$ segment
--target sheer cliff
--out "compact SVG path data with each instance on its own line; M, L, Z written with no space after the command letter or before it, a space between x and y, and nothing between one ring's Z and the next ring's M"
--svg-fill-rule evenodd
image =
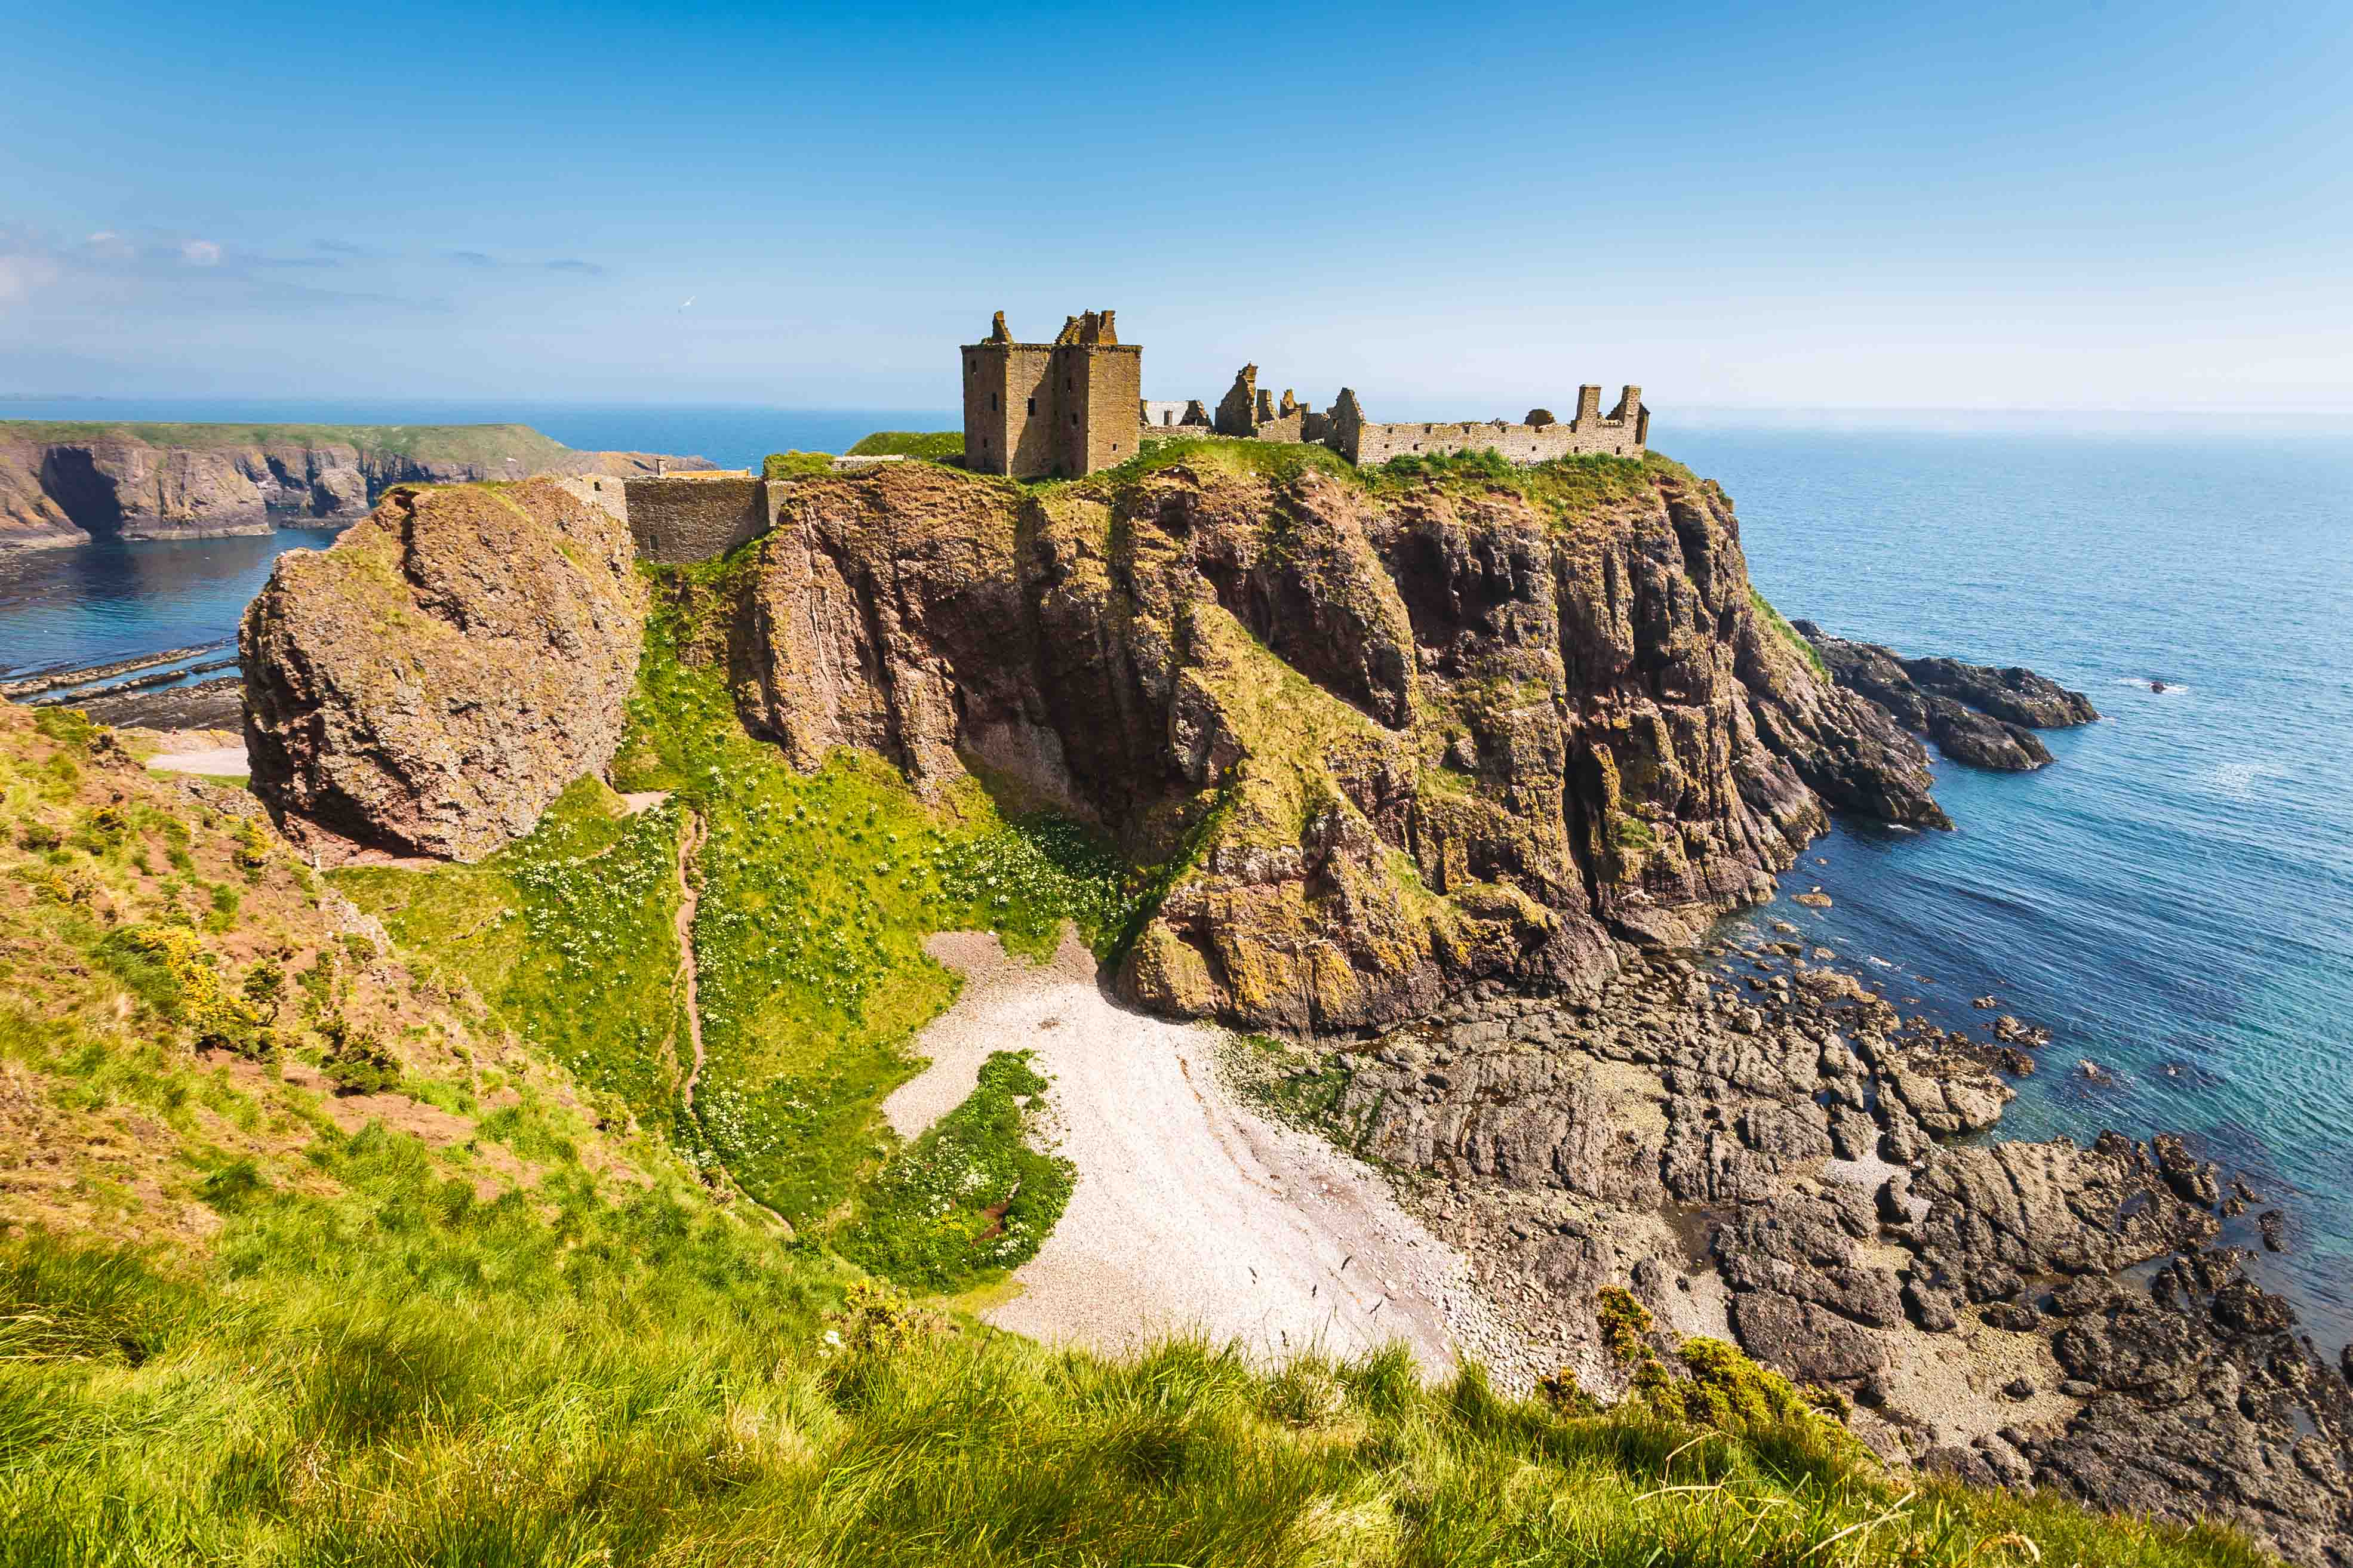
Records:
M971 763L1036 799L1099 821L1143 864L1190 852L1121 977L1133 997L1159 1010L1319 1031L1377 1026L1419 1014L1472 977L1576 984L1607 967L1612 934L1680 939L1721 910L1757 896L1824 822L1824 801L1907 822L1939 823L1920 748L1873 710L1836 689L1754 609L1733 510L1719 489L1667 462L1588 464L1580 491L1477 472L1372 477L1314 463L1268 468L1215 449L1157 469L1030 494L923 465L800 487L735 581L725 656L745 720L807 763L834 743L872 747L934 786Z
M1680 941L1723 910L1760 896L1835 805L1908 823L1940 824L1921 746L1870 704L1835 688L1752 596L1733 510L1720 489L1669 462L1591 461L1533 477L1456 468L1371 475L1316 458L1215 448L1075 484L1034 489L915 462L796 486L769 536L678 590L707 598L701 655L723 667L744 722L806 768L842 744L882 753L932 795L972 771L1019 806L1050 808L1098 825L1138 867L1160 867L1166 895L1127 948L1120 984L1155 1010L1315 1032L1374 1028L1425 1014L1461 985L1484 977L1576 988L1616 963L1612 936ZM339 805L337 831L434 853L480 853L498 834L426 843L416 820L482 820L479 802L443 801L436 714L459 701L491 715L500 700L411 649L414 741L371 747L366 771L384 781L385 822ZM343 725L268 721L255 781L281 809L304 815ZM304 642L251 624L246 649L257 714L275 714ZM602 694L626 675L625 649L595 638ZM275 584L256 612L289 624L300 588Z
M522 426L385 426L0 422L0 548L75 544L103 537L159 538L266 532L276 521L311 522L357 518L395 484L506 480L538 475L651 472L655 458L646 453L576 451ZM702 458L672 458L667 463L679 471L712 467Z

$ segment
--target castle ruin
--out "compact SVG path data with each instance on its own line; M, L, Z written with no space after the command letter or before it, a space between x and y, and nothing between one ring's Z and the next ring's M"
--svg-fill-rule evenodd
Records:
M1201 399L1147 401L1141 397L1141 347L1117 342L1113 310L1070 316L1053 343L1016 343L998 311L987 339L962 348L966 468L1015 478L1076 477L1114 465L1139 451L1144 437L1182 435L1323 444L1356 464L1378 464L1398 457L1451 455L1492 449L1514 464L1527 465L1574 456L1641 457L1646 449L1649 414L1637 385L1625 386L1615 407L1603 415L1599 385L1581 386L1573 418L1562 423L1546 409L1532 409L1523 422L1380 423L1366 419L1355 392L1344 386L1328 410L1314 411L1286 388L1278 399L1257 385L1258 366L1246 364L1212 414Z
M1143 413L1140 346L1118 343L1113 312L1106 310L1070 317L1051 344L1015 342L999 310L988 338L962 349L965 467L975 471L1016 477L1078 477L1124 460L1137 450Z

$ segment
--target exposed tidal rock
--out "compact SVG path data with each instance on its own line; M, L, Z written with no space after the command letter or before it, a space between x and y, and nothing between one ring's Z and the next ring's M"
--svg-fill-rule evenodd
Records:
M398 489L326 552L288 552L246 614L239 636L252 787L296 839L333 847L345 840L397 852L473 859L524 833L569 782L606 766L617 745L641 642L646 603L626 527L548 481L507 487Z
M2024 668L1992 668L1943 658L1905 658L1882 645L1837 638L1810 621L1792 623L1820 654L1840 687L1881 707L1905 730L1931 738L1946 756L1972 766L1999 771L2029 771L2050 763L2052 755L2031 731L2090 723L2100 717L2086 699Z
M1867 988L1668 956L1631 953L1599 988L1563 998L1474 989L1416 1027L1314 1057L1279 1095L1364 1153L1421 1178L1408 1186L1552 1366L1571 1366L1596 1389L1611 1386L1591 1302L1601 1285L1623 1285L1681 1332L1723 1335L1791 1377L1848 1391L1857 1434L1891 1461L2181 1521L2218 1516L2298 1562L2343 1567L2353 1533L2353 1388L2295 1337L2293 1310L2246 1275L2249 1254L2214 1247L2226 1185L2182 1139L1942 1145L1936 1136L1984 1131L2009 1094L1995 1068L2004 1051L1900 1016Z
M836 743L877 749L929 790L974 767L1023 796L1101 823L1139 860L1196 852L1134 947L1121 982L1129 996L1162 1011L1318 1032L1384 1026L1426 1014L1470 981L1493 976L1546 987L1591 985L1614 964L1614 935L1683 940L1720 911L1759 897L1825 821L1822 798L1910 821L1938 821L1920 747L1873 709L1831 686L1754 609L1733 512L1719 490L1664 464L1571 525L1505 487L1379 492L1314 468L1282 479L1203 464L1041 493L915 463L800 484L730 586L706 655L725 664L745 721L807 765Z

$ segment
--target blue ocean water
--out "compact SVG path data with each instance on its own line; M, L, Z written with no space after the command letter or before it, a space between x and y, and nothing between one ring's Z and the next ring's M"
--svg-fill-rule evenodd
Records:
M1826 911L1779 901L1747 921L1789 920L1949 1027L1982 1025L1968 998L1989 993L2055 1034L2000 1130L2005 1137L2180 1131L2229 1170L2243 1170L2291 1221L2291 1250L2255 1266L2330 1350L2353 1337L2353 439L2211 440L2176 430L2159 436L1712 427L1678 431L1662 420L1656 442L1733 494L1755 582L1785 613L1906 651L2031 666L2090 694L2106 721L2046 736L2057 763L2032 775L1989 774L1939 763L1938 795L1960 826L1954 834L1890 832L1842 822L1784 882L1792 892L1819 883L1835 900ZM90 662L225 637L280 550L322 542L316 533L0 555L0 667ZM871 428L948 428L945 413L466 405L206 403L0 406L6 417L529 423L571 446L702 454L733 468L782 447L838 450Z
M271 537L177 542L113 542L69 551L0 552L0 672L89 665L232 637L243 607L267 580L272 561L287 549L324 547L333 534L317 530L282 530ZM961 415L941 410L795 410L739 406L642 406L404 401L73 399L0 402L0 420L43 420L396 424L521 423L579 450L642 450L705 457L725 468L756 467L767 452L790 449L839 451L874 430L954 428Z
M2002 1137L2179 1131L2227 1170L2240 1169L2290 1217L2291 1249L2255 1264L2264 1282L2296 1300L2307 1329L2331 1353L2353 1335L2353 439L2315 437L2216 442L2179 437L1703 430L1661 433L1661 445L1734 496L1754 583L1787 615L1905 651L2030 666L2090 695L2105 722L2044 736L2057 762L2032 775L1995 774L1938 762L1936 792L1958 830L1899 834L1843 823L1783 881L1788 892L1819 884L1835 902L1819 912L1782 900L1747 921L1790 921L1949 1027L1982 1026L1968 999L1988 993L2055 1035L2000 1127ZM2244 1224L2226 1238L2260 1248Z

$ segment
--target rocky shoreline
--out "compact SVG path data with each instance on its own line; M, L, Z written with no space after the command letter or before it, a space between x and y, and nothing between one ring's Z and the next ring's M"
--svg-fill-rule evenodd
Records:
M1858 1436L1889 1462L2014 1488L2052 1487L2093 1504L2184 1521L2220 1516L2298 1563L2345 1564L2353 1533L2353 1348L2334 1354L2296 1333L2294 1309L2247 1277L2248 1251L2223 1237L2260 1194L2197 1157L2179 1136L1988 1142L2028 1051L1911 1018L1821 949L1778 940L1743 947L1719 938L1698 949L1622 949L1618 972L1583 994L1531 994L1482 985L1427 1023L1365 1042L1295 1046L1237 1058L1264 1100L1391 1171L1407 1205L1472 1259L1479 1281L1527 1341L1497 1380L1522 1389L1563 1371L1605 1394L1623 1385L1593 1312L1596 1290L1623 1281L1673 1334L1723 1337L1795 1379L1837 1393ZM2005 1018L2018 1039L2041 1033Z
M39 669L0 682L0 700L37 706L71 707L111 727L166 731L236 729L242 724L244 691L241 675L219 675L238 666L230 639L226 638L86 667ZM191 676L210 676L214 679L189 680Z
M2100 717L2087 698L2022 667L1997 668L1973 665L1947 658L1908 658L1882 645L1848 640L1832 636L1810 620L1791 623L1820 656L1836 684L1870 700L1907 731L1935 742L1941 754L1968 765L1993 771L2028 772L2049 764L2053 757L2033 731L2096 722Z

